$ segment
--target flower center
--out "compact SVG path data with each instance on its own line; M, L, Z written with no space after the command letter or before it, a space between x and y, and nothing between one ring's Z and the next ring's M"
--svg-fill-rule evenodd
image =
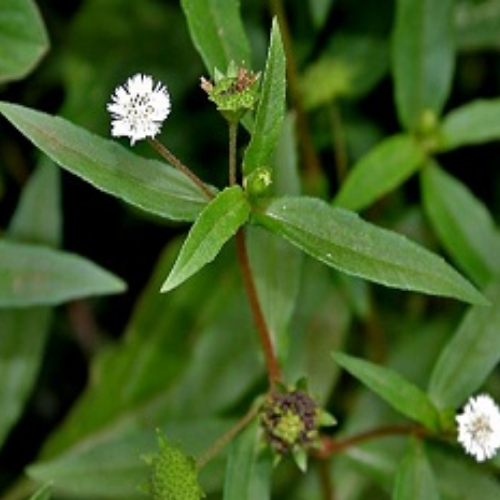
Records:
M473 439L482 445L486 445L493 431L488 418L484 415L480 415L470 423L469 431Z
M136 95L131 98L128 111L130 119L135 121L144 120L149 120L151 116L154 112L154 108L148 95Z

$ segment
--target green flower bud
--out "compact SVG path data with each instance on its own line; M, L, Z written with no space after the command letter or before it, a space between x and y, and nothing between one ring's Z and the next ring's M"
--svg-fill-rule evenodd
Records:
M264 195L268 192L270 187L272 184L272 176L270 170L264 167L259 167L254 170L247 176L244 179L244 186L246 191L250 197L259 197Z
M226 119L233 123L237 123L247 111L255 108L258 98L257 84L260 74L249 72L245 67L237 68L232 62L228 68L226 75L216 70L215 75L215 84L202 77L201 80L201 88L207 92L209 99L217 105L217 108Z
M150 467L150 472L147 484L144 489L155 500L199 500L205 496L198 482L196 464L194 459L184 454L180 448L170 445L163 435L158 432L158 438L159 452L155 455L143 458Z

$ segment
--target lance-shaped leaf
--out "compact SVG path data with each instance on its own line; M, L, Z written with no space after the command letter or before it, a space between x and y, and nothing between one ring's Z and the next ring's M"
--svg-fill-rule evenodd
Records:
M399 466L396 475L392 499L395 500L440 500L437 482L432 469L425 453L424 445L416 439L413 439L405 456Z
M22 412L36 381L51 323L52 313L50 307L32 307L34 308L0 309L0 398L2 402L2 410L0 414L0 444L2 444ZM10 222L7 233L9 237L24 241L57 246L60 238L61 221L60 214L59 170L46 159L34 172L25 186L13 217Z
M440 131L440 149L444 151L453 149L462 146L482 143L498 139L500 138L500 99L493 99L491 100L477 100L455 109L445 116Z
M178 220L194 220L207 202L206 196L185 176L169 165L137 156L113 141L103 139L73 124L69 121L14 104L0 103L0 112L22 133L59 165L98 188L146 211L166 218Z
M208 71L213 75L215 67L224 72L231 60L238 65L250 62L250 54L249 45L244 30L240 14L240 2L233 0L182 0L181 4L188 23L189 30L195 46L201 56Z
M0 83L24 77L35 67L46 52L49 46L49 41L43 21L35 4L32 0L1 0L0 5Z
M161 291L166 292L178 286L209 263L216 257L223 246L248 219L250 212L250 206L243 190L238 186L234 186L223 191L206 207L192 227L171 272L162 286Z
M480 304L487 303L482 295L466 280L440 257L396 233L380 228L362 220L357 214L343 209L332 207L319 199L307 197L283 197L273 199L260 211L255 214L255 220L273 232L281 235L313 257L338 270L388 286L432 294L452 297L468 302Z
M491 307L472 307L463 319L457 330L443 350L433 370L429 385L429 393L433 400L442 408L456 408L481 386L500 360L500 344L498 340L498 326L500 322L500 284L498 281L491 284L486 291L486 295L491 302Z
M225 476L224 493L223 500L252 500L254 499L265 500L270 498L270 485L272 466L272 460L270 455L266 454L262 448L260 441L261 438L257 421L254 421L231 443Z
M411 136L402 134L388 138L382 142L355 164L334 201L335 205L356 211L366 208L382 196L396 188L415 173L426 157L423 151Z
M28 245L2 239L0 243L0 307L24 307L42 305L57 305L70 300L87 296L122 292L125 288L125 284L120 279L89 261L76 255L36 245Z
M283 121L285 110L286 86L286 61L278 23L275 18L273 23L266 65L254 124L252 137L243 160L243 170L246 176L259 167L269 167L272 153L275 150Z
M425 112L431 111L435 115L439 115L450 91L454 64L454 51L453 0L398 0L396 4L396 16L394 33L392 41L393 47L393 71L397 109L401 124L408 130L413 130L419 126Z
M466 271L476 282L483 286L487 284L495 274L500 274L500 237L492 217L481 201L474 197L468 188L436 165L429 165L422 173L421 178L424 208L442 244L462 269Z
M337 363L371 390L377 394L400 413L422 424L432 430L437 430L439 423L439 412L424 392L394 371L367 361L355 358L335 351L332 356Z

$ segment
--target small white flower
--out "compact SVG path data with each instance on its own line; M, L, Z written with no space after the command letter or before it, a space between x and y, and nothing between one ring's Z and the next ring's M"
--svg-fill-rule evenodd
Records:
M500 446L500 411L497 405L490 396L482 394L475 397L471 397L467 403L462 414L456 416L458 427L458 440L463 446L468 453L474 456L479 463L494 456Z
M154 138L160 131L162 123L169 115L171 108L170 96L165 86L158 82L155 87L152 77L146 75L136 74L127 80L123 86L117 87L112 97L112 102L107 105L107 110L112 114L112 136L118 137L125 136L130 138L132 146L136 141L149 137Z

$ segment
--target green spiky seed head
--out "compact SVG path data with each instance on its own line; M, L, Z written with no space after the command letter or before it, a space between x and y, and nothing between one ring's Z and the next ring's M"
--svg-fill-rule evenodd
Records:
M313 443L318 434L318 407L314 400L305 392L298 390L282 393L275 392L270 395L263 408L261 421L269 443L276 452L282 455L292 451L297 446L307 446Z
M205 496L199 484L195 460L183 453L181 449L170 444L163 435L158 432L158 440L159 452L144 459L150 468L148 481L144 489L155 500L199 500Z
M300 469L304 471L307 465L307 454L310 449L316 447L319 443L319 428L326 426L330 426L336 423L335 419L318 406L316 402L307 392L307 386L288 388L284 387L269 394L261 410L261 424L270 447L275 453L276 463L284 456L289 454L293 457Z
M217 108L226 119L233 123L237 123L248 110L254 109L258 100L258 88L257 84L260 74L249 71L243 67L237 68L235 64L231 62L226 73L222 73L216 70L214 83L202 77L201 80L201 88L207 93L210 100L216 104Z

